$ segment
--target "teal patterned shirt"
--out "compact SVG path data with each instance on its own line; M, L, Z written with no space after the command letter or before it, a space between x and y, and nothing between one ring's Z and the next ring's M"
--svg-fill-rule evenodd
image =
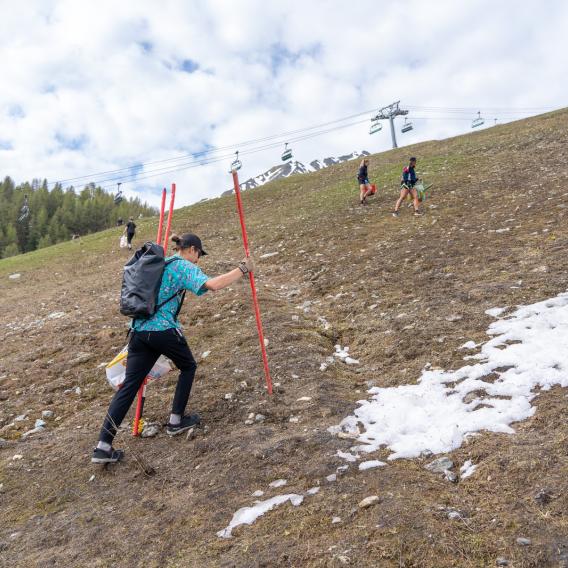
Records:
M158 299L158 305L175 294L187 290L199 296L207 291L204 285L209 278L201 269L191 262L177 256L167 258L176 258L178 259L166 265L163 274ZM175 317L179 306L180 300L179 296L169 301L152 316L146 319L134 319L131 327L136 331L163 331L174 328L181 329L181 325L177 322Z

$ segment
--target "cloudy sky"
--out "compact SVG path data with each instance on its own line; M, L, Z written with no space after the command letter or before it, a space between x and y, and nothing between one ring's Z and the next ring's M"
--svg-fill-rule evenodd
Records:
M399 145L467 132L478 108L489 125L567 105L568 57L564 35L568 20L568 3L562 0L521 1L469 0L330 1L193 0L97 0L0 0L0 176L11 175L18 183L36 177L52 182L85 176L67 183L79 187L91 179L110 189L121 179L125 192L157 204L162 186L177 182L179 205L218 195L232 184L228 172L232 152L241 149L241 182L278 163L285 139L304 138L293 144L294 158L304 162L364 149L374 153L391 147L388 125L372 137L368 135L370 111L400 99L416 129L401 135L402 118L397 119ZM361 116L332 125L350 126L307 139L304 134L332 128L285 134L355 115ZM280 135L284 136L246 145L242 143Z

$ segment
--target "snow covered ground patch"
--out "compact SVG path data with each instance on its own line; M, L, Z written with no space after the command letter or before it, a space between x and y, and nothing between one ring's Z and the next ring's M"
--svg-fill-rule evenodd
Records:
M221 538L231 538L233 529L238 526L244 524L251 525L261 516L275 507L289 501L295 506L299 506L303 502L304 496L296 494L287 494L278 496L262 501L258 501L255 505L248 507L243 507L235 512L231 521L225 529L217 532L217 536Z
M460 447L466 437L483 430L502 433L515 433L510 424L529 418L536 410L531 404L536 388L547 390L556 385L568 388L568 350L558 347L568 343L568 293L564 293L552 299L520 307L509 316L492 323L487 332L492 338L482 345L480 353L469 358L480 362L466 365L455 371L424 369L417 383L388 388L373 387L368 391L372 396L371 400L361 402L354 415L346 417L340 424L329 429L333 433L345 432L353 434L360 445L351 448L353 452L371 453L386 445L392 452L388 459L419 457L422 452L445 453ZM499 308L485 312L496 317L505 309Z

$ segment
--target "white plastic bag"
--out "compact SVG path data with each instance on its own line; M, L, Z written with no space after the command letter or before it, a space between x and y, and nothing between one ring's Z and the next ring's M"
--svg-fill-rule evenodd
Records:
M127 244L127 239L126 235L123 234L120 238L120 248L126 248L128 243Z
M118 390L124 382L125 378L128 349L126 345L119 353L105 368L106 373L106 377L109 383L114 390ZM169 359L161 355L147 376L150 381L159 379L166 375L172 368Z

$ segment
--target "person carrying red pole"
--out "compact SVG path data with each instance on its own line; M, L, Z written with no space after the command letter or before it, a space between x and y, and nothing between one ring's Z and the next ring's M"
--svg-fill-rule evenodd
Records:
M254 271L254 261L249 255L234 269L211 279L197 266L199 259L206 254L199 237L189 233L180 236L173 235L172 240L175 244L176 256L167 258L158 295L158 308L152 317L133 320L128 348L127 366L124 384L112 399L101 429L98 443L92 454L91 463L101 464L117 462L123 458L125 451L112 448L114 438L140 387L161 354L170 358L180 371L171 411L165 432L171 436L178 435L201 422L198 414L185 415L186 406L189 398L197 366L177 319L186 289L198 296L210 291L221 290Z

